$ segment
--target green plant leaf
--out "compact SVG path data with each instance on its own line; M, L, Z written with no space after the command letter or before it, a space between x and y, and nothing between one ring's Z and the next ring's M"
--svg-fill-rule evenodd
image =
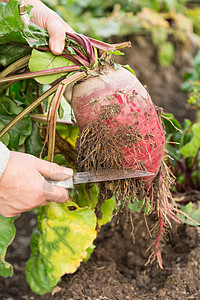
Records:
M75 150L75 145L78 135L79 131L78 127L74 125L70 125L70 124L66 126L65 124L57 124L56 127L56 132L64 139L70 144L72 145ZM66 120L72 121L71 120L71 116L70 119L68 114L64 114L65 121Z
M0 3L0 43L2 44L8 42L6 41L13 42L17 42L15 41L22 42L26 42L26 37L24 37L23 32L24 27L25 27L22 21L18 11L18 2L14 0L10 0L9 3L5 4L4 3Z
M192 175L192 181L193 185L197 187L200 186L200 175L199 168L193 172Z
M135 76L136 76L135 72L133 70L130 66L130 65L127 64L122 66L129 71Z
M112 198L108 199L106 199L102 205L101 207L102 217L102 218L98 220L98 224L101 226L106 224L106 223L110 222L113 216L113 212L115 208L115 200Z
M32 131L30 136L26 139L25 144L26 153L31 154L37 157L39 157L43 144L42 139L40 135L40 131L38 125L34 122L32 122Z
M6 133L1 139L0 137L0 141L4 143L6 147L7 146L8 146L10 141L10 137L8 133ZM2 130L5 126L5 125L1 123L1 120L0 123L0 130Z
M15 227L13 223L16 217L8 218L1 215L0 216L0 276L7 277L11 277L13 274L13 268L9 263L5 261L5 257L7 249L7 248L12 242L14 238L15 234Z
M29 61L29 67L32 73L33 72L57 68L67 66L73 65L74 63L67 59L61 56L56 56L51 53L45 52L40 51L33 49L31 57ZM63 74L57 74L39 77L34 78L36 81L42 84L49 84L58 79L63 75L67 74L65 73L61 73Z
M179 215L180 219L185 223L192 226L199 226L200 224L200 201L197 202L199 203L192 204L194 203L190 202L182 208L181 207L181 211L186 213L191 219L185 217L184 215L180 214ZM194 220L195 222L191 221Z
M11 150L18 150L19 145L23 144L26 138L31 134L32 130L32 125L31 121L30 116L26 116L21 120L13 127L10 129L6 135L2 137L1 141L5 141L6 139L6 144L9 148ZM21 112L22 108L16 104L14 100L13 100L9 97L3 94L0 94L0 119L2 129L5 125L6 125L20 112ZM9 139L8 137L9 134ZM9 140L9 145L8 143Z
M76 203L81 207L85 207L85 206L89 207L94 210L95 207L98 201L99 191L98 185L96 184L92 184L90 187L84 183L75 186L72 191L71 196Z
M14 0L10 0L7 4L3 3L0 3L0 44L11 43L18 43L27 44L32 47L35 46L41 46L46 45L46 40L48 36L47 32L38 26L32 23L27 27L23 23L19 14L18 7L18 1ZM28 6L27 12L29 13L32 6Z
M83 262L87 262L93 252L96 247L93 243L91 246L86 249L87 255L83 260Z
M129 202L129 209L132 211L136 212L140 212L144 205L144 200L138 201L134 199L133 200L132 202Z
M51 291L52 287L49 282L47 271L44 262L43 257L39 250L38 245L39 240L41 233L37 228L33 233L31 237L31 241L30 245L32 253L31 256L26 265L26 278L29 284L33 291L37 294L44 294ZM60 280L58 279L57 283Z
M175 119L174 115L170 113L163 113L164 118L163 119L165 127L166 132L167 134L176 133L177 131L177 129L175 128L182 129L181 125L177 119Z
M160 64L164 66L169 66L173 61L174 57L174 53L175 53L173 44L169 42L164 42L159 45L159 49L158 56Z
M180 151L185 158L194 157L196 156L199 150L200 146L200 122L196 123L192 126L193 137L192 140L181 148Z
M16 45L12 44L0 44L0 64L4 66L5 67L16 61L25 56L30 54L32 49L24 48L21 46Z
M64 155L60 154L58 154L54 156L54 158L53 162L60 165L61 166L67 167L68 165L68 163L65 158Z
M65 273L74 273L87 255L87 249L92 245L94 240L96 237L96 217L92 209L86 207L80 208L75 202L67 201L66 203L62 204L52 202L43 208L42 212L39 216L39 229L42 231L34 235L32 242L32 255L26 266L26 278L32 290L36 293L42 295L51 291L57 284Z

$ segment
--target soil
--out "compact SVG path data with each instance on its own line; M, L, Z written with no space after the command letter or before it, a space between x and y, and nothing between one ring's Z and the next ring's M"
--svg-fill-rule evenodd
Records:
M29 244L30 235L35 223L35 216L29 213L25 213L16 221L17 235L13 243L9 248L7 260L14 264L15 272L13 278L1 278L0 285L0 300L17 300L21 299L30 300L80 300L84 299L91 300L105 299L114 300L183 300L189 299L198 300L200 296L199 286L200 282L200 265L199 236L197 228L182 225L174 226L173 232L169 236L169 240L163 249L163 263L164 269L160 269L156 262L150 265L145 266L149 255L146 251L151 241L146 226L143 216L136 216L134 223L134 242L131 234L130 225L123 226L117 223L115 219L111 222L103 227L98 237L95 242L96 248L88 262L81 265L77 272L71 275L67 275L62 278L62 282L54 289L52 293L42 296L37 296L31 292L25 280L24 270L26 261L30 255ZM149 216L146 221L151 223L151 219Z
M14 276L10 278L0 278L0 300L52 300L104 300L179 300L200 299L200 248L199 229L185 225L175 225L169 235L169 240L163 249L163 263L164 269L160 269L157 263L145 266L149 255L146 251L151 241L143 216L135 216L134 244L129 224L123 226L114 220L103 227L95 242L96 248L88 262L81 265L75 274L64 276L59 286L54 289L52 293L44 296L38 296L32 293L25 279L25 264L30 255L30 236L36 224L36 216L30 213L24 213L15 222L17 233L13 242L9 247L6 259L14 266ZM188 110L186 102L187 97L179 88L185 71L191 64L191 59L196 47L183 51L177 46L174 64L166 68L160 67L157 61L156 48L152 45L148 36L126 37L125 40L131 40L133 46L132 50L127 49L125 58L119 57L118 60L125 64L129 63L142 83L146 85L154 103L169 112L173 112L180 122L186 117L192 119L196 116L193 111ZM148 217L146 222L151 223L152 219Z

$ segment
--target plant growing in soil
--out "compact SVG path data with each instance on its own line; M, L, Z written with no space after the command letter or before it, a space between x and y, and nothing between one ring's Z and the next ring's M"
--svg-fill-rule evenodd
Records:
M32 253L26 268L26 277L33 291L41 295L51 291L58 283L62 275L75 272L81 262L88 257L94 247L93 242L100 227L111 219L115 202L121 214L126 214L131 203L142 201L145 207L149 207L148 213L154 213L157 219L154 229L149 261L156 259L162 269L161 249L166 227L171 226L170 219L179 222L178 210L172 201L170 190L173 180L164 161L165 137L160 110L155 108L148 93L133 73L129 66L117 66L111 58L111 54L122 54L119 49L131 46L128 42L112 45L98 41L80 34L67 33L66 44L63 54L58 57L51 54L47 45L48 36L45 31L34 25L27 28L23 25L17 12L17 1L11 0L0 12L0 50L1 54L0 93L2 122L0 136L6 145L15 150L22 144L29 153L38 154L40 146L49 161L59 161L80 171L88 171L109 168L150 170L154 175L141 179L130 179L90 186L80 185L71 192L71 200L64 204L50 203L46 206L38 209L38 227L32 235L31 244ZM0 234L1 246L0 274L4 276L12 276L12 268L5 260L5 252L14 235L13 225L14 219L1 217L1 227ZM66 88L74 84L71 105L75 116L77 127L73 123L62 119L64 103L62 98ZM23 90L31 92L32 96L30 101ZM41 124L39 131L33 120ZM4 236L5 230L9 231L9 238ZM62 155L55 157L55 150ZM57 121L66 125L56 125ZM41 146L41 136L45 142ZM33 110L36 114L30 115ZM78 128L80 132L77 138Z

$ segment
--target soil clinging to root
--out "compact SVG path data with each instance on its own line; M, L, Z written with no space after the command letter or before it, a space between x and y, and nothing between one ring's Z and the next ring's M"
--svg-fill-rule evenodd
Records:
M156 215L157 221L149 231L152 232L152 243L149 248L152 248L152 254L149 259L151 260L157 257L159 265L162 269L161 249L162 248L166 229L171 226L170 219L177 220L176 214L177 208L168 201L172 201L170 190L174 180L163 160L158 173L153 180L147 181L137 178L119 180L111 182L104 182L99 184L99 200L96 209L96 214L98 218L102 218L100 208L105 199L108 199L113 196L115 197L119 213L119 217L126 221L131 217L131 224L133 213L129 208L131 203L135 201L143 201L145 210ZM133 126L125 124L119 124L115 117L120 114L120 106L114 104L103 106L96 122L92 122L83 129L77 141L76 146L78 153L77 163L78 167L78 171L93 171L101 169L125 169L127 164L126 158L123 152L124 147L131 149L133 157L136 153L135 150L145 138L147 143L151 142L149 137L143 137L137 129L137 126ZM132 167L142 170L147 169L145 164L140 161ZM108 125L112 122L112 126Z

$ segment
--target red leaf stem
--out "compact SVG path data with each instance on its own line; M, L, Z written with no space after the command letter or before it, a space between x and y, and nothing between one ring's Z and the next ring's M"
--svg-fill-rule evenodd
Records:
M56 124L57 114L61 99L65 90L65 89L68 85L78 81L79 80L80 80L87 76L88 75L84 72L76 72L76 73L64 79L60 82L54 97L51 109L50 119L49 128L49 132L48 151L48 160L52 162L53 162L55 145Z
M85 44L83 40L80 36L79 34L75 33L71 33L67 32L66 35L68 36L74 41L78 44L81 45L86 51L85 47Z
M89 62L81 57L82 56L77 55L73 56L72 54L62 54L61 56L65 58L70 60L76 64L80 65L81 67L82 65L87 67L89 66Z
M9 77L0 78L0 84L3 83L7 82L16 81L27 79L44 76L57 74L62 73L68 73L73 71L77 71L80 70L80 66L76 65L71 65L73 66L69 66L57 68L40 71L34 72L30 72L17 75L7 76Z
M78 54L81 56L83 56L81 57L89 62L89 58L82 52L78 49L73 46L70 47L73 49L76 53L77 51L77 55Z
M89 38L81 34L71 33L67 33L68 36L73 40L83 47L88 55L89 59L91 65L94 64L95 60L95 56L93 48Z
M71 61L77 65L80 66L82 66L82 63L77 59L76 58L76 57L70 54L63 53L61 56Z
M85 48L86 52L87 52L90 59L90 63L93 64L95 63L95 57L94 50L90 41L89 38L81 34L79 35L83 40L84 42L86 47Z
M89 37L89 39L93 47L95 47L106 52L107 51L111 51L116 49L127 48L131 47L131 43L129 40L128 42L124 42L116 44L110 44L100 41L97 40Z

